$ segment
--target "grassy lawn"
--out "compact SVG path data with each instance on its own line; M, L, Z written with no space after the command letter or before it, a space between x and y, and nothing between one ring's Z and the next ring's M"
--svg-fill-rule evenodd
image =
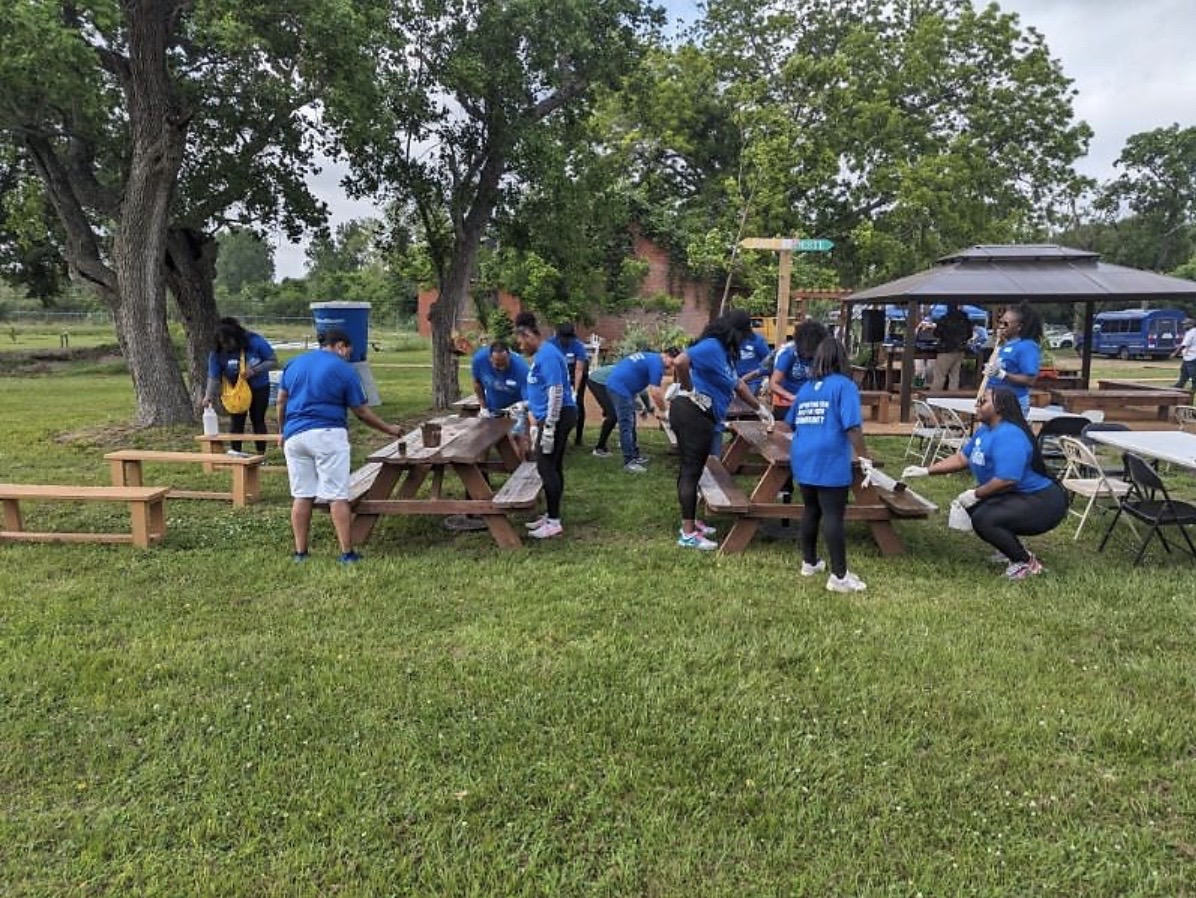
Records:
M946 530L944 518L898 524L909 553L881 559L862 525L849 526L849 559L870 589L846 598L798 576L793 544L757 541L743 556L721 559L677 550L674 466L657 431L642 438L654 460L646 476L623 475L616 461L573 452L566 465L565 538L513 552L498 551L485 533L449 534L436 519L385 520L353 569L338 567L327 517L318 517L311 562L291 564L285 475L265 474L265 502L245 511L214 503L169 502L167 541L152 550L82 545L0 545L0 893L9 896L82 895L948 895L1173 896L1196 894L1196 562L1156 549L1134 570L1128 529L1098 555L1099 518L1073 543L1074 523L1033 541L1049 572L1029 582L1004 583L975 538ZM81 366L42 377L6 377L0 400L0 480L106 483L102 452L120 445L192 448L195 429L131 432L132 390L120 369ZM372 354L388 418L412 421L428 411L427 351L411 349ZM123 509L39 506L28 517L52 526L122 527ZM874 438L873 453L900 471L904 438ZM936 477L925 492L944 505L968 480ZM179 485L221 483L221 475L161 470ZM355 426L355 459L385 438ZM1196 481L1171 475L1183 493L1196 496Z

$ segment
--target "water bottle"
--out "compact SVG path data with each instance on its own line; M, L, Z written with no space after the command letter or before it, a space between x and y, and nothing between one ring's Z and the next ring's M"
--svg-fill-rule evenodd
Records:
M207 437L216 436L219 432L219 421L218 416L215 410L212 406L207 406L202 415L203 435Z

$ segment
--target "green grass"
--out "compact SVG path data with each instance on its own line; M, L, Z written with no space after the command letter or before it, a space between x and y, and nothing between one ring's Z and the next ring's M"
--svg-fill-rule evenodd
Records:
M168 504L169 538L158 548L0 545L0 795L0 894L21 895L1189 895L1196 891L1196 711L1194 563L1156 550L1134 571L1125 537L1098 555L1099 521L1074 544L1069 526L1033 541L1050 570L1029 583L1003 583L974 538L945 530L944 518L898 524L908 554L881 559L862 526L849 527L850 564L870 584L867 594L843 598L797 576L792 544L757 541L743 556L721 559L677 550L673 468L657 432L644 434L652 470L638 479L582 452L568 457L564 539L503 553L483 534L448 534L437 519L397 519L380 524L359 567L340 569L326 517L318 517L311 561L291 564L285 477L266 474L266 502L247 510L183 500ZM191 447L192 430L127 432L133 402L125 376L94 371L8 379L0 396L0 477L24 481L106 482L102 453L115 444ZM427 411L426 351L377 355L385 416L412 421ZM123 510L40 506L29 517L59 525L122 526ZM873 439L873 453L899 471L903 438ZM967 481L936 477L926 491L945 504ZM383 437L355 427L356 460ZM170 470L170 479L202 485L222 478Z

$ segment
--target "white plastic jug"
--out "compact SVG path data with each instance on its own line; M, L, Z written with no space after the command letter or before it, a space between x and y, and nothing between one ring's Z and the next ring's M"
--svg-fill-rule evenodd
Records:
M218 416L215 410L212 406L207 406L202 415L203 435L209 437L219 434L219 421Z

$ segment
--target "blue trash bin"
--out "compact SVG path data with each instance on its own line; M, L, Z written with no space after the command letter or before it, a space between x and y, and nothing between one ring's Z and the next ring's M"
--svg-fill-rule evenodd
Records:
M335 327L349 334L352 344L352 353L349 361L353 363L366 360L368 350L368 330L370 302L344 302L335 301L314 303L310 305L317 335Z

